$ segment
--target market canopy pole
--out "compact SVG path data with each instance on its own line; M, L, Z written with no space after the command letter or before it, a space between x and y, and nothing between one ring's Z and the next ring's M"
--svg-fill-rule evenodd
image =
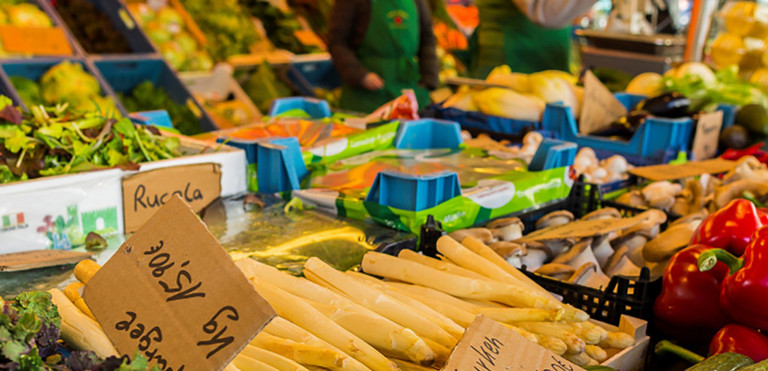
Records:
M711 23L712 18L717 7L717 0L694 0L691 17L688 29L686 48L684 57L685 61L701 61L703 56L703 51Z

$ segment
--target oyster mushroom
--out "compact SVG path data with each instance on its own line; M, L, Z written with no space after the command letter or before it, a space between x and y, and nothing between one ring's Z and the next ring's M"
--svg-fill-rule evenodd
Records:
M622 246L627 246L631 250L643 247L647 242L656 237L654 230L658 231L658 224L647 222L638 223L624 230L620 236L611 241L611 245L615 248Z
M734 167L723 176L723 184L726 185L744 179L752 179L764 182L768 182L768 168L756 158L752 156L745 156L739 159Z
M694 179L689 179L686 183L685 189L681 193L682 197L677 198L674 205L672 206L671 211L679 215L686 215L699 212L699 211L703 210L705 199L704 189L699 181Z
M760 197L768 193L768 183L764 181L752 179L740 179L729 184L717 187L715 191L714 202L714 206L718 209L724 207L727 203L736 198L742 197L745 192L750 192L755 196Z
M594 238L591 248L599 266L604 266L606 262L615 251L611 245L611 240L612 234L606 234Z
M566 239L547 240L541 241L550 248L553 254L557 255L561 254L571 248L576 242L573 238L564 238Z
M591 238L582 239L576 243L569 249L563 253L556 256L551 262L552 263L568 264L570 262L580 255L583 251L591 246L592 240Z
M655 209L649 209L636 216L641 217L641 219L656 225L660 225L667 221L667 215L663 211Z
M622 247L616 250L615 256L611 258L612 265L608 267L606 271L609 276L621 275L626 276L639 276L641 268L632 262L628 255L629 250Z
M512 218L500 218L492 221L485 226L490 230L495 239L503 241L513 241L522 237L522 233L524 229L524 225L519 218L514 217Z
M614 219L622 217L617 209L612 207L609 207L598 209L587 214L582 217L581 220L593 220L610 219Z
M617 196L616 202L626 205L634 207L647 207L647 202L639 190L634 190L629 192L624 193L618 197Z
M543 265L534 272L536 273L544 275L560 280L565 280L569 278L574 274L575 270L574 268L568 265L564 264L553 263L549 263Z
M653 208L660 209L667 211L671 209L674 206L676 198L672 196L662 194L662 195L655 196L652 198L648 199L648 205Z
M647 243L643 248L643 256L647 262L658 262L666 260L670 258L677 252L687 246L692 237L696 227L689 223L684 223L671 226L666 230L662 232L655 238Z
M708 212L705 210L701 210L701 211L684 216L670 223L670 227L679 224L684 224L684 223L693 225L694 227L698 227L699 224L708 216Z
M574 216L570 211L564 210L557 210L544 215L535 223L535 227L537 230L549 227L565 224L570 222L574 220Z
M682 186L679 184L666 181L658 181L650 184L644 187L641 191L644 198L649 201L659 198L663 197L674 197L682 191Z
M449 237L450 236L457 241L463 241L463 239L470 236L475 238L487 244L493 241L493 235L489 229L485 228L468 228L459 230L449 233Z
M494 242L489 245L493 250L503 258L506 259L509 264L517 268L521 268L522 264L522 257L527 255L527 251L526 247L520 244L508 241L497 241L499 242Z
M527 250L527 254L521 258L522 264L526 266L528 271L534 271L542 266L547 261L548 261L554 257L552 250L546 245L536 241L535 241L524 244Z

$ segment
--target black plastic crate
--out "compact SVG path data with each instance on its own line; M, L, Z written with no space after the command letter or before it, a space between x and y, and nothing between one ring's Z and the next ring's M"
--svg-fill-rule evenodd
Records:
M562 301L586 312L594 319L618 326L622 314L648 320L652 319L654 301L661 291L661 279L651 280L649 268L642 267L640 277L615 276L611 278L607 287L601 290L558 280L521 269L525 274L548 291L563 298ZM547 213L558 210L567 210L572 212L577 219L586 214L602 207L615 207L623 217L630 217L646 211L621 204L602 201L600 187L595 185L578 181L573 184L570 195L565 199L557 202L541 205L535 209L508 215L507 217L518 217L525 225L524 235L532 232L536 221ZM440 234L432 233L430 238L421 237L420 250L426 255L434 256L437 249L433 246ZM666 223L661 226L661 230L666 229Z

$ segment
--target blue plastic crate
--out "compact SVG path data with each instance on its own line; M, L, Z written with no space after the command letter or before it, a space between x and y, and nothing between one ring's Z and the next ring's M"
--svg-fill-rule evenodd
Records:
M82 65L85 71L94 76L100 84L102 95L113 97L118 110L124 115L127 113L119 102L115 97L114 93L106 83L102 76L87 61L77 58L37 58L33 59L28 59L6 60L0 62L0 77L3 81L3 84L10 88L2 93L7 95L18 105L26 110L27 108L11 83L9 78L13 76L23 77L38 82L44 73L54 66L66 60Z
M165 61L157 57L148 58L132 57L114 57L95 60L93 63L115 93L129 94L138 84L150 80L155 86L163 89L175 103L195 107L193 111L198 117L201 129L205 132L218 129L212 120Z
M423 149L446 148L458 148L463 142L459 126L456 122L444 120L426 119L405 121L400 124L395 140L395 148L402 149Z
M110 20L112 25L124 38L131 49L131 53L142 54L156 54L157 51L149 39L132 16L125 6L122 1L116 0L105 1L103 0L86 0L94 5L96 9L106 15ZM90 53L81 46L82 52L88 54L100 54L98 53ZM76 35L71 31L72 25L67 25L70 29L70 35ZM54 6L51 11L56 11ZM58 14L59 19L64 19ZM50 2L55 4L55 0Z
M518 120L495 116L486 115L482 113L466 111L450 107L443 107L439 105L433 105L427 109L437 118L457 122L465 129L473 129L492 134L495 133L509 135L522 136L529 131L540 129L541 123L537 122Z
M299 91L300 95L311 96L315 96L314 88L320 88L328 90L332 90L342 86L342 81L340 76L330 59L319 60L292 62L290 67L287 71L287 76L289 80Z
M442 172L425 175L413 175L387 171L383 171L378 173L364 201L404 210L417 211L431 208L462 194L458 176L455 172Z
M313 119L318 119L330 117L332 115L330 107L326 101L314 98L298 97L290 97L284 98L275 99L272 104L269 112L269 116L274 117L290 111L299 109L304 111Z
M638 165L645 165L663 163L674 158L679 151L688 151L693 133L693 119L687 118L672 119L653 117L648 117L629 141L616 140L595 136L579 134L575 118L570 108L558 103L547 104L542 121L542 130L557 138L576 143L581 147L590 147L594 149L598 157L606 157L611 154L619 154L627 158L628 162ZM645 97L631 94L620 93L615 96L629 110Z

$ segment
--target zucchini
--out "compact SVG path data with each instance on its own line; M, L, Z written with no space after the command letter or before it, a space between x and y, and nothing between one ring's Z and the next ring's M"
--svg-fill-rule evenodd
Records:
M739 369L739 371L768 371L768 360L764 360L755 364Z
M754 363L749 357L737 353L729 352L712 356L697 364L685 370L688 371L733 371L753 364Z

